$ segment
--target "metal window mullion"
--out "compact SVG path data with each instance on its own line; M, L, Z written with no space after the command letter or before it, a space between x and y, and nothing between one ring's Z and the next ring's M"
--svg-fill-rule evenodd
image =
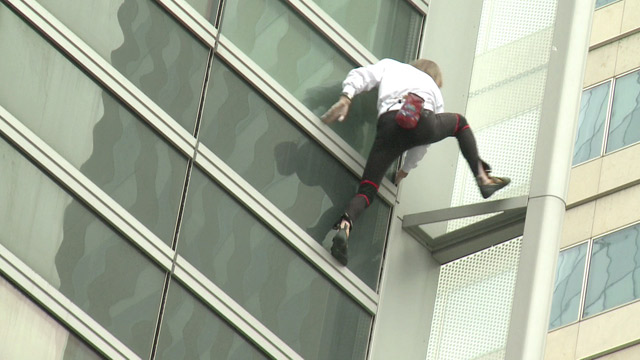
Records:
M215 46L215 40L218 35L218 30L189 4L184 0L154 0L166 9L170 13L184 26L190 30L190 32L212 48Z
M610 127L612 107L613 103L613 98L615 94L614 90L616 83L616 78L610 80L611 83L607 108L606 112L603 139L601 150L601 155L599 156L603 156L606 154L606 150L608 141Z
M35 300L37 304L55 317L60 322L70 329L73 334L77 335L106 357L112 359L140 359L137 355L72 302L59 291L4 247L0 244L0 273L4 274L10 281L18 286L29 297Z
M590 239L587 244L587 248L585 256L585 266L583 276L583 281L581 290L580 299L579 309L577 321L581 321L583 317L584 308L586 300L586 294L588 278L591 260L591 255L593 244L593 239Z
M245 336L274 359L303 359L297 353L259 321L210 280L202 274L185 259L178 255L175 270L173 275L188 288L194 292L198 297L212 308L221 316Z
M7 2L27 20L47 36L52 41L56 44L81 67L94 77L101 84L108 89L118 98L125 103L144 120L184 154L190 156L195 145L195 138L126 78L109 63L61 23L38 3L32 0L7 0Z
M377 310L378 295L353 273L333 259L325 249L276 207L259 192L238 175L205 146L201 145L195 161L202 169L212 177L233 196L295 249L339 287L345 290L348 294L371 314L375 314Z
M409 3L415 8L424 16L428 15L429 5L427 1L425 0L405 0Z
M373 54L330 16L323 11L315 2L308 0L282 0L287 3L299 14L303 17L316 29L338 48L345 55L349 57L360 66L375 63L379 60Z
M61 183L83 202L129 238L132 242L166 269L170 268L173 251L148 229L71 164L10 114L0 105L0 130L5 136L48 173Z
M235 69L251 84L265 96L273 104L286 114L289 119L295 123L314 139L328 152L336 158L354 174L360 177L364 169L365 159L315 115L305 106L238 49L225 37L221 35L217 54L226 61ZM384 178L379 190L379 195L390 205L395 205L396 187L390 180Z

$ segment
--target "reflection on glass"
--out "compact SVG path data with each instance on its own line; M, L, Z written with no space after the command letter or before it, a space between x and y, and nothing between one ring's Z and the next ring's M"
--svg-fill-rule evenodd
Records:
M164 241L169 244L172 240L186 168L186 159L155 133L143 121L127 110L113 97L90 79L79 69L3 5L0 9L0 51L3 55L0 70L0 104L38 136Z
M157 359L236 359L240 360L261 359L268 358L210 309L202 303L175 280L172 280L169 290L157 351Z
M200 97L208 53L208 49L178 23L154 1L142 0L117 0L113 1L91 0L76 1L70 0L38 0L39 3L110 63L136 86L191 133L194 129L198 103Z
M640 70L615 80L616 82L614 92L609 131L607 142L606 153L610 152L640 141Z
M416 57L423 16L405 0L314 0L321 8L378 58L392 58L404 62L413 61ZM354 21L354 19L366 19L366 21Z
M611 82L607 82L592 88L584 91L581 98L578 126L577 131L572 166L600 156L602 151L602 145L604 134L604 127L607 115Z
M371 320L371 316L357 304L312 267L282 240L200 171L196 167L192 174L188 198L185 207L184 222L178 243L178 252L256 318L304 358L324 358L329 359L364 358Z
M214 25L216 21L216 17L218 14L219 0L186 0L192 7L206 19Z
M0 359L38 359L65 360L80 359L86 360L102 358L79 339L41 309L33 302L0 276L0 328L0 338L2 342L0 349Z
M231 40L239 49L253 60L282 86L318 116L325 112L338 98L342 88L341 85L347 73L356 66L340 53L326 40L315 31L313 27L281 0L263 0L249 1L231 0L225 4L224 17L221 31L223 35ZM346 121L331 127L364 157L368 154L374 139L377 120L376 100L377 95L375 90L355 98Z
M584 312L582 316L587 317L636 299L640 298L640 225L635 225L605 236L593 242L588 278Z
M582 244L560 252L558 259L550 318L549 329L553 329L578 320L581 295L583 281L587 247L587 243Z
M152 263L104 222L99 219L80 202L69 195L5 141L0 139L0 169L0 202L5 205L0 208L0 243L48 282L131 349L144 358L149 356L164 278L164 274Z
M319 242L323 241L355 192L359 181L343 166L303 132L220 61L214 61L200 135L201 141L296 223ZM377 283L390 208L378 198L359 220L351 242L349 268L374 289Z

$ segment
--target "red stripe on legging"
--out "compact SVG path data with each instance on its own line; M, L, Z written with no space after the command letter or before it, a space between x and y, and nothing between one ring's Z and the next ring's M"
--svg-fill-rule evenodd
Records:
M465 126L461 129L459 130L462 131L466 129L470 128L470 125L467 125Z
M371 205L370 204L370 202L367 196L363 194L357 194L356 196L364 197L367 203L367 206Z
M379 189L379 185L376 184L368 180L364 180L359 184L361 185L366 184L370 184L376 188L377 191Z

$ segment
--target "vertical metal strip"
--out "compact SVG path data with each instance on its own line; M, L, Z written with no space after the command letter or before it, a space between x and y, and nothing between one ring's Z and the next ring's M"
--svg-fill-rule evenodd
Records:
M579 309L577 321L578 322L582 320L585 304L586 298L586 294L588 279L589 272L591 263L591 256L593 248L593 238L588 241L587 250L585 257L585 265L583 275L583 279L581 292L580 299Z
M611 118L611 114L613 102L613 98L615 94L614 88L615 88L617 78L610 79L611 86L610 86L608 103L607 106L605 121L605 125L603 131L604 131L602 144L600 156L602 157L606 154L606 150L608 141L610 126Z

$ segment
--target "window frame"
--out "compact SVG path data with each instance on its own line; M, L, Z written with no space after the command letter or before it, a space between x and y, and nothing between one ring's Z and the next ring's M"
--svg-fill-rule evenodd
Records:
M606 152L606 149L608 141L611 119L611 114L615 95L615 91L617 80L628 75L630 75L636 72L640 72L640 66L610 78L597 82L582 89L581 99L584 92L611 81L611 85L609 91L609 96L605 121L603 128L604 133L603 136L603 140L601 146L600 155L571 166L572 169L590 162L615 153L636 145L640 144L640 140L609 152ZM576 128L576 137L578 128ZM575 145L575 137L574 138L574 147Z
M640 296L635 299L625 302L597 313L592 314L588 316L584 316L584 309L586 297L586 292L589 279L588 277L591 266L592 252L594 242L611 234L631 228L640 225L640 219L633 222L616 228L615 228L591 238L576 243L561 249L560 249L559 253L576 247L581 245L587 243L587 251L585 261L585 266L583 274L583 279L578 316L577 320L555 328L549 329L547 333L549 333L574 325L582 321L590 319L621 308L640 301ZM557 263L556 265L556 273L557 271Z
M586 293L586 278L588 275L588 271L590 264L590 257L592 246L592 239L587 239L571 245L560 250L559 253L576 248L585 244L587 247L585 255L585 262L583 272L582 282L577 316L575 320L563 325L556 327L552 329L548 329L548 333L573 325L581 321L582 317L583 310L584 304L584 300ZM557 261L556 263L556 274L557 272ZM555 283L556 278L554 281L554 287Z

